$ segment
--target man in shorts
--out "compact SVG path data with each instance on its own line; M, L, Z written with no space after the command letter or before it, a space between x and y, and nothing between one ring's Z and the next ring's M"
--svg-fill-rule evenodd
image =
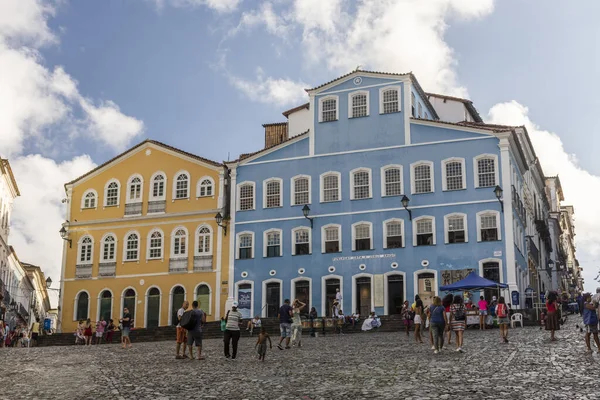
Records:
M125 350L126 347L131 348L132 346L130 338L130 333L132 320L131 315L127 307L125 307L123 311L123 316L120 320L122 327L121 338L122 346Z
M199 306L198 301L193 301L192 306L192 311L196 316L196 323L193 329L188 331L187 342L189 349L190 358L194 359L192 346L195 344L197 351L197 360L204 360L204 357L201 356L202 344L202 328L206 321L206 317L204 312L198 308Z
M590 354L592 352L591 345L591 335L593 335L599 354L600 352L600 341L598 335L598 317L596 311L596 307L592 301L592 297L590 293L585 293L583 296L584 304L582 313L583 315L583 321L586 327L586 333L585 340L587 348L586 354Z
M186 351L187 345L186 347L187 339L187 330L184 328L182 328L179 322L181 318L189 306L189 301L184 301L181 308L177 312L176 318L178 323L176 329L176 359L187 359ZM180 348L183 343L183 355L180 355Z
M290 349L291 324L292 322L292 310L289 299L285 299L284 304L280 307L278 316L280 320L280 341L277 347L281 350L283 350L282 343L285 338L286 342L286 349Z

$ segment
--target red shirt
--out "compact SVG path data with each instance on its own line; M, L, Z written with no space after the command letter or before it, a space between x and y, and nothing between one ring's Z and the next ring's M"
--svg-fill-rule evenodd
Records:
M555 302L546 302L546 305L548 312L556 312L556 306Z

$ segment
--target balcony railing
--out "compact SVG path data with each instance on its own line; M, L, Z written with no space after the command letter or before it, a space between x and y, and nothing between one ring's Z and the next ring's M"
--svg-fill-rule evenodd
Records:
M169 263L169 272L174 273L183 272L187 272L188 266L188 259L186 258L170 258Z
M536 263L539 267L540 258L539 257L539 251L535 243L530 236L527 238L528 246L528 250L531 257Z
M99 276L102 277L114 277L116 274L116 262L105 262L99 264Z
M76 265L76 272L75 277L80 279L91 278L92 276L92 265L90 264L88 265Z
M27 318L29 315L28 311L22 303L19 303L18 306L18 313L23 317Z
M194 259L194 271L197 272L205 272L212 271L213 258L211 254L207 256L195 256Z
M166 208L166 201L164 200L161 200L157 201L149 201L148 204L148 209L147 213L149 214L156 213L161 213L165 212Z
M143 203L141 202L137 202L139 203L130 203L125 205L125 216L137 216L142 214L142 207Z

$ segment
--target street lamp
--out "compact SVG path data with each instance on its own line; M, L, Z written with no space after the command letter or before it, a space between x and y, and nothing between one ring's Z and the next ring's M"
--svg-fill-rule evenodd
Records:
M47 289L48 287L49 289L52 283L52 281L50 277L49 276L46 280Z
M501 205L501 211L504 212L504 206L502 198L503 190L500 186L497 185L494 189L494 192L496 197L500 203Z
M221 213L219 212L218 212L215 217L216 222L218 226L222 228L224 233L224 236L226 236L227 232L227 226L222 224L223 220L223 217Z
M403 195L403 196L401 200L402 205L409 215L409 220L412 221L412 212L408 207L410 200L406 195Z
M64 226L62 226L59 232L62 239L68 242L69 244L69 248L73 247L72 246L72 240L68 238L69 234L67 230L66 230Z
M309 220L311 225L311 229L313 229L313 223L314 217L309 217L310 212L310 208L306 203L302 209L302 210L304 217Z
M15 299L13 299L10 304L10 310L13 311L13 312L17 310L17 303L13 300Z

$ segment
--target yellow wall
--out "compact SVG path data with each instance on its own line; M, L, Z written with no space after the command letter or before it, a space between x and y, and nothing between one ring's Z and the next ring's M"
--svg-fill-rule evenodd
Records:
M228 258L229 240L219 230L214 217L219 208L221 167L202 163L162 148L148 142L72 185L67 185L70 210L68 230L73 247L66 246L62 298L62 331L74 330L76 326L75 305L78 293L85 291L89 294L89 316L94 322L99 316L99 297L103 291L109 289L112 293L112 316L115 321L121 316L122 298L127 287L136 290L137 299L135 327L145 327L146 292L153 286L160 289L160 327L170 324L170 311L169 306L173 287L177 285L184 287L187 300L195 300L195 288L202 283L208 285L211 291L211 304L200 304L208 314L208 320L219 320L218 309L223 310L227 296L227 286L219 286L220 281L228 281ZM196 232L200 226L209 226L211 230L212 272L194 272L194 259L196 244ZM187 272L169 272L173 231L181 226L187 230ZM158 171L163 171L168 179L165 186L166 200L166 212L162 214L147 214L151 176ZM128 179L136 173L143 177L142 197L143 205L141 216L124 217ZM102 239L108 232L116 236L116 277L100 277L98 273L102 250ZM86 234L93 238L92 279L76 279L76 265L82 263L78 259L79 242ZM190 174L190 198L173 200L172 193L175 174L183 169ZM149 260L147 256L148 236L155 229L161 230L163 235L163 247L162 258ZM110 179L118 179L120 183L119 207L104 207L104 187ZM138 261L125 261L126 236L135 230L140 238ZM196 198L196 187L198 180L209 175L215 183L213 196ZM94 209L81 209L82 195L89 189L93 189L98 193L97 204Z

